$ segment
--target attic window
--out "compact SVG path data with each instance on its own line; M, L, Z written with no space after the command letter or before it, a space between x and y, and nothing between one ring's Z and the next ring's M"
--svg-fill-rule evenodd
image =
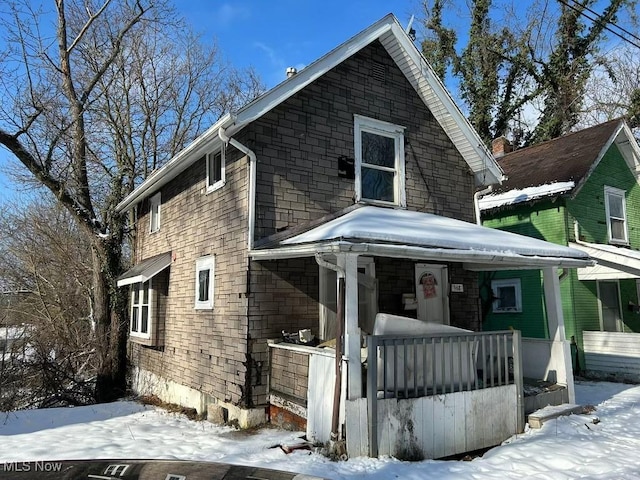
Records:
M355 165L355 187L356 201L385 204L390 205L406 206L405 182L404 173L404 127L358 115L354 115Z
M605 186L604 190L605 196L605 209L607 221L608 238L610 243L624 244L628 244L627 227L625 201L625 191L612 187Z

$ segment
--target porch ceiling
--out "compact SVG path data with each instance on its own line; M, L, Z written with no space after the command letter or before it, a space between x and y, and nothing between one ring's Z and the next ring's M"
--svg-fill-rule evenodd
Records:
M578 278L581 280L609 280L631 278L640 278L640 252L627 248L610 245L596 244L584 242L578 243L569 243L571 247L583 251L593 258L597 260L598 264L584 269L578 272Z
M531 269L548 266L567 267L581 267L594 265L587 252L511 233L484 227L462 221L426 213L370 206L366 206L351 211L342 216L293 237L285 239L272 248L252 251L250 255L256 259L272 259L311 256L317 253L351 253L385 257L458 262L463 263L465 268L474 270Z

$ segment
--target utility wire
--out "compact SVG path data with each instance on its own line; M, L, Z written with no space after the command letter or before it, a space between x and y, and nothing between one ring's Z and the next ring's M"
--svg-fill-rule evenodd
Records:
M557 0L561 3L567 7L575 11L580 15L602 26L606 30L613 34L622 40L640 49L640 44L634 42L623 36L619 33L611 29L608 25L609 24L619 29L624 31L640 42L640 38L635 35L628 32L612 22L604 21L600 15L596 13L596 18L591 17L584 12L573 5L571 5L564 0ZM577 1L578 5L582 6Z
M608 23L621 31L626 34L632 37L636 40L640 42L640 37L611 21L605 23ZM601 23L605 21L602 20L602 16L593 10L585 4L581 4L576 0L571 0L594 15L599 18Z

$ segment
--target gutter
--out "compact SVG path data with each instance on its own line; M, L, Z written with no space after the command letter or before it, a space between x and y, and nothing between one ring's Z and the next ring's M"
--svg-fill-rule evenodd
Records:
M481 216L479 204L480 197L492 192L493 186L490 185L486 188L478 191L474 193L473 199L475 216L477 225L482 226L481 220Z
M218 137L226 144L230 144L249 157L249 162L248 209L248 236L247 243L248 251L251 252L253 248L255 225L255 196L257 169L257 157L253 151L235 139L228 136L222 126L218 130Z

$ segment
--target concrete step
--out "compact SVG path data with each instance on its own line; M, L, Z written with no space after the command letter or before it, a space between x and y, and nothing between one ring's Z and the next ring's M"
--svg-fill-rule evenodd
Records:
M585 413L585 408L581 405L564 403L560 405L552 406L548 406L531 413L528 417L528 421L530 428L536 429L541 428L545 422L559 417L579 413Z

